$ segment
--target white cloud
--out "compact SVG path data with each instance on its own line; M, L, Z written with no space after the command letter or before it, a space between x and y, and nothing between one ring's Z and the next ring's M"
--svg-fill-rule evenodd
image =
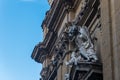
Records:
M22 0L20 1L27 2L36 2L38 0Z

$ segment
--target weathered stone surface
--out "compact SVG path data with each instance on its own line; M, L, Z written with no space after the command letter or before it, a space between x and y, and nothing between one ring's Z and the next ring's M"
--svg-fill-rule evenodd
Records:
M113 0L115 1L111 0L111 10L112 24L112 32L113 46L113 62L114 68L113 66L114 74L114 80L120 80L120 74L119 76L120 72L120 1L118 0Z
M38 45L33 52L33 59L35 59L39 62L41 62L43 63L43 67L49 67L48 65L50 64L49 59L44 58L47 54L51 60L52 56L53 58L53 54L56 54L63 55L55 58L59 61L57 61L55 66L51 66L53 67L52 73L54 71L54 68L56 68L57 74L53 75L54 77L55 75L54 80L64 80L65 74L69 73L72 74L70 72L72 68L66 66L64 62L68 61L70 58L71 54L70 50L74 50L76 46L74 40L69 41L68 39L67 43L63 47L66 47L67 44L67 49L60 54L56 52L55 51L56 43L57 45L60 40L63 45L62 34L66 32L64 30L67 28L69 28L70 23L76 23L77 26L87 26L90 32L90 34L94 43L95 50L97 50L97 55L98 55L100 59L98 63L101 62L103 67L103 80L120 80L120 0L78 0L74 0L72 3L72 0L70 0L70 2L69 4L69 0L58 0L58 2L54 0L56 2L52 3L54 4L51 8L49 12L48 12L44 21L43 22L44 36L44 40L42 45ZM88 1L86 5L88 6L84 9L81 9L82 4L81 1L84 2L84 1ZM47 77L51 79L54 79L49 76L53 73L50 74L49 72L46 77ZM49 50L48 52L44 51L43 48ZM94 41L93 37L96 37L97 38L95 42ZM68 54L66 51L69 51ZM61 50L59 47L59 51ZM36 50L41 49L38 51ZM80 65L77 66L80 67ZM100 1L100 5L99 2L99 1ZM99 30L96 29L101 29ZM45 53L44 55L42 54ZM102 75L102 70L101 73ZM99 17L98 15L99 13ZM99 27L98 25L99 23Z
M120 53L119 55L120 49L120 21L119 23L120 19L120 15L119 17L120 11L120 1L116 0L102 0L101 3L101 13L102 17L101 15L102 32L102 50L101 50L102 52L103 66L104 80L120 80L120 61L119 63L120 57ZM105 75L106 74L108 75Z

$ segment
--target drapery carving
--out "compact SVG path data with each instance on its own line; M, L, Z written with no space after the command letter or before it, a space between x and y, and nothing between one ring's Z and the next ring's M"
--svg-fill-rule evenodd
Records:
M73 24L73 25L68 28L69 30L68 31L68 35L70 42L71 40L75 42L76 47L75 47L74 51L72 51L71 55L71 59L67 62L66 63L65 61L66 65L71 65L72 64L77 65L77 63L81 61L94 62L98 61L98 59L96 55L96 51L95 51L93 43L89 32L87 27L86 26L82 26L81 28L81 26L77 26Z

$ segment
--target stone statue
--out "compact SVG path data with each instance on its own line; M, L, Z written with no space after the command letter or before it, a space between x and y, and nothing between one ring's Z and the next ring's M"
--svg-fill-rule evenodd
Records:
M73 25L71 27L70 25L68 32L69 40L73 40L74 39L76 34L77 34L78 30L77 26Z
M79 32L76 38L75 42L79 49L79 53L86 59L88 60L86 61L90 61L91 59L92 62L96 62L98 59L95 52L93 44L91 40L90 34L87 27L80 27Z
M66 65L73 65L71 64L77 65L78 61L85 61L94 62L98 61L98 59L96 55L96 53L94 49L94 46L92 42L90 34L87 27L85 26L79 27L81 26L72 25L74 26L70 26L69 28L68 35L70 37L70 41L72 38L72 42L74 40L77 47L78 52L77 50L77 52L75 51L74 50L71 54L71 58L67 63L66 61ZM76 56L77 53L78 53L80 54Z
M84 12L88 7L88 2L91 0L81 0L81 11L80 12L75 19L74 21L73 19L74 24L78 24L79 22L82 18L84 14Z
M71 55L71 59L67 62L64 64L69 65L73 65L71 64L77 65L78 62L82 59L80 55L77 55L77 54L74 50Z
M65 74L64 80L69 80L69 74Z

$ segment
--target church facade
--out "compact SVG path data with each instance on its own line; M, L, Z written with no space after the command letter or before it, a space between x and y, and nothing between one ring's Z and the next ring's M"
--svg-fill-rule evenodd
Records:
M42 69L40 73L41 77L41 80L120 80L120 27L120 1L118 0L48 0L48 1L50 5L50 10L46 12L46 15L44 21L43 19L42 28L44 33L44 37L43 41L36 45L32 53L31 57L37 62L42 64Z

